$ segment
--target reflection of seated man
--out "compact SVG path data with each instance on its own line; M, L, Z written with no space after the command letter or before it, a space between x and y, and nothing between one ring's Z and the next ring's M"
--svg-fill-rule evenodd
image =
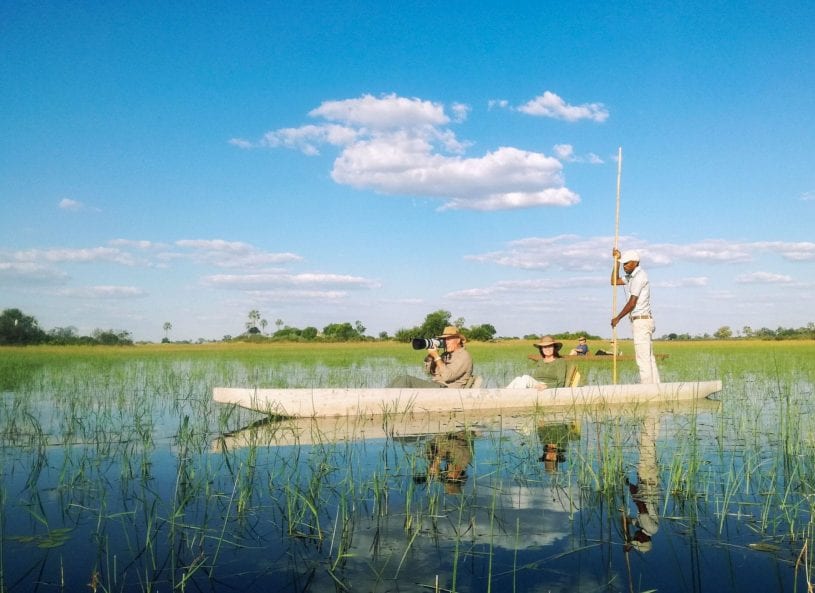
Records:
M576 346L570 351L569 355L574 356L584 356L588 354L588 350L587 340L585 336L581 336L578 340L578 345Z
M453 433L436 435L427 445L426 453L428 461L427 477L431 480L440 479L444 481L446 492L456 494L461 493L462 485L467 480L466 468L472 460L472 442L474 435L469 431L460 431Z
M441 356L436 348L428 349L425 359L425 369L431 376L431 380L421 379L408 375L397 377L387 387L402 388L442 388L446 387L457 388L465 387L472 376L473 370L473 362L470 354L465 347L466 340L456 326L447 326L438 338L443 341L445 352Z

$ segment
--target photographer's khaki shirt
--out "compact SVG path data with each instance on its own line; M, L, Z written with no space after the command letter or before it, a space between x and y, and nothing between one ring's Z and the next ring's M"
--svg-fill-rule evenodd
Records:
M452 352L447 352L442 355L444 365L434 365L432 381L447 385L448 387L459 388L465 387L473 372L473 362L470 354L464 347L460 347Z

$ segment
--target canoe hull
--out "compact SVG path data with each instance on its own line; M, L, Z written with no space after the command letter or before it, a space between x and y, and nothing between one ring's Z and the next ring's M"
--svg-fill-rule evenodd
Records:
M539 390L533 389L482 388L474 389L415 389L375 388L367 389L345 388L282 389L240 388L217 387L213 389L214 402L236 405L261 412L294 417L321 417L363 415L378 415L411 412L486 411L609 405L625 403L640 404L683 401L705 398L722 389L721 380L708 381L665 383L650 385L592 385L580 387Z

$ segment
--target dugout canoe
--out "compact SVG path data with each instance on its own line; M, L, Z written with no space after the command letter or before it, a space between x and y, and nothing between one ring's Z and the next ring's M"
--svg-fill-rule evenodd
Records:
M719 380L652 384L592 385L542 390L532 389L482 388L466 389L362 388L310 388L278 389L214 387L213 400L218 403L231 404L269 414L294 417L317 417L396 414L408 412L491 411L543 408L610 405L627 403L640 404L689 400L705 398L721 390L723 383Z

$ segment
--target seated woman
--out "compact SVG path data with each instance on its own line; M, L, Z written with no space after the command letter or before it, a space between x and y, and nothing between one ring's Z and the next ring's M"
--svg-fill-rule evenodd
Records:
M523 375L512 380L506 388L535 388L540 389L564 387L569 384L576 368L559 354L562 347L562 342L557 342L548 334L532 345L538 349L541 355L531 375Z

